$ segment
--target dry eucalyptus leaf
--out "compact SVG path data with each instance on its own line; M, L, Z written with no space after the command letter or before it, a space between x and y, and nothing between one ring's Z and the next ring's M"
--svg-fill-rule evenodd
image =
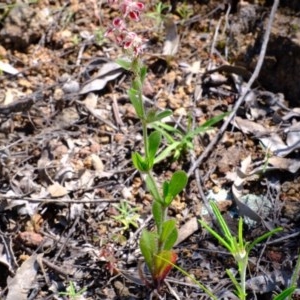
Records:
M15 276L12 278L8 277L7 282L8 292L6 300L27 300L28 293L31 288L33 288L33 285L36 279L37 272L38 268L37 258L42 256L44 254L33 254L30 258L25 261L17 271Z
M93 110L91 109L95 109L97 105L98 97L95 93L89 93L83 102L86 106L87 108Z
M237 172L237 176L232 186L232 190L236 206L237 206L240 215L249 217L250 219L258 222L262 220L261 219L259 215L241 201L242 194L243 188L243 184L247 177L248 169L251 163L251 156L249 155L248 157L244 159L241 163L241 167Z
M286 148L286 144L282 141L281 137L276 133L271 133L269 136L258 138L265 147L267 149L272 152L275 152L281 149L285 149ZM284 156L283 153L279 156Z
M51 197L55 198L62 197L68 194L68 192L66 188L61 185L57 182L54 182L54 184L50 185L47 190L51 196Z
M257 135L265 135L271 132L262 125L256 122L245 119L243 119L240 117L235 117L232 123L234 123L231 125L233 125L239 129L244 133L246 134L251 133Z
M295 173L299 170L300 166L300 161L295 159L289 159L281 157L277 157L276 156L269 158L268 163L273 166L272 170L274 168L282 170L286 170L292 173ZM268 171L268 168L267 169Z
M91 154L92 164L93 168L98 172L100 172L104 171L104 166L102 161L99 156L95 154Z
M123 69L120 66L120 65L114 62L108 62L103 65L97 75L97 78L92 80L85 84L79 93L81 94L85 94L94 91L99 91L103 89L109 81L116 79L117 77L123 73Z

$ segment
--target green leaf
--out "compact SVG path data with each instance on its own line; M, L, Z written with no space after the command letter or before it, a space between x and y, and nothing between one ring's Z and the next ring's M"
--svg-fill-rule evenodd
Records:
M165 250L171 250L177 240L178 236L178 232L176 226L176 221L173 219L171 219L164 222L162 228L162 232L159 238L160 238L160 242L164 244L163 245L162 249Z
M145 158L141 156L138 152L134 152L133 154L132 152L132 160L135 167L135 168L141 172L145 172L149 171L148 163Z
M270 236L278 232L283 230L283 228L279 227L280 228L276 228L273 230L268 232L257 238L248 246L247 251L249 251L250 252L254 246L258 244L262 241L266 239Z
M170 193L173 197L173 198L179 194L186 186L188 179L187 174L183 171L179 170L181 171L177 171L173 174L171 179L169 183L169 195Z
M164 110L160 112L156 113L155 117L155 121L161 121L163 119L172 115L172 111L168 109L167 109L165 110Z
M162 188L163 190L163 196L164 198L167 197L168 193L169 195L169 182L167 181L166 180L163 184Z
M147 124L149 124L155 121L156 111L155 109L149 109L147 112L146 118Z
M136 89L132 88L128 91L128 95L133 106L137 115L140 119L143 119L144 115L144 110L142 100L141 101L139 93Z
M154 163L155 164L159 163L160 162L172 154L172 153L176 148L180 146L180 142L173 141L175 142L173 143L166 148L155 158Z
M294 286L290 287L284 290L278 295L272 300L284 300L288 297L291 296L296 289L296 288L297 287Z
M157 232L161 232L162 225L163 219L163 210L162 205L161 203L157 201L153 201L152 208L152 212L155 223L157 227Z
M142 66L140 69L140 79L142 83L143 83L146 77L147 73L147 68L146 66Z
M124 69L128 71L130 71L132 68L132 62L128 60L124 59L117 59L116 62L118 64Z
M154 256L154 278L158 287L163 282L170 271L172 267L172 263L173 264L176 262L177 258L176 252L172 251L165 250Z
M231 245L232 244L227 241L214 230L207 224L202 220L198 220L199 223L213 236L231 253L235 252L234 251L234 249L232 249Z
M179 271L188 278L196 285L206 293L211 299L216 300L218 299L211 291L198 281L195 278L195 277L190 274L183 269L168 260L166 261L173 267ZM161 256L158 256L163 260L165 259Z
M154 160L160 144L161 142L161 134L157 131L155 131L151 133L148 138L148 144L149 150L148 148L149 158L149 168L152 168L154 163Z
M245 296L241 286L236 279L231 271L232 270L226 270L227 275L231 278L230 279L233 283L236 289L237 294L240 298L241 299L245 299ZM241 297L244 296L243 298Z
M213 212L216 217L218 222L219 222L221 228L227 241L229 241L231 245L234 238L227 224L219 210L215 202L211 201L210 200L210 204L212 208Z
M221 114L210 119L198 127L194 130L190 132L186 135L186 138L192 138L200 133L204 132L210 129L211 129L211 127L220 121L225 117L230 114L230 112L226 112L226 113Z
M142 87L142 84L139 78L136 78L136 79L132 81L132 88L137 91L141 91Z
M151 273L153 273L154 265L154 258L157 253L157 236L155 233L147 231L148 230L143 230L141 235L140 242L140 249L145 260L146 264L149 269Z

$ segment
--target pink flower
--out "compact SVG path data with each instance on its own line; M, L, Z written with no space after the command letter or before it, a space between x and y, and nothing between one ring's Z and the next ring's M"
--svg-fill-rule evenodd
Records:
M123 1L120 5L120 9L125 19L128 15L129 17L129 18L135 21L139 21L140 19L140 12L144 10L145 6L142 2L136 1L127 0L123 0Z
M123 19L122 19L118 17L114 19L112 23L112 27L111 25L106 31L104 36L106 37L107 36L112 32L114 32L116 29L118 32L119 33L123 31L126 31L126 24Z
M108 4L113 4L119 2L121 2L119 6L120 11L123 17L118 17L114 19L111 26L106 30L105 36L106 36L113 32L114 34L115 40L119 46L120 46L125 50L131 50L136 57L142 52L143 48L144 39L140 38L137 34L128 30L126 26L126 21L127 15L131 19L136 21L140 21L140 13L144 10L145 6L142 2L129 0L124 0L120 1L114 0L108 0Z
M128 32L123 41L123 47L125 50L130 49L132 49L135 55L141 54L142 50L143 41L136 33L132 32Z

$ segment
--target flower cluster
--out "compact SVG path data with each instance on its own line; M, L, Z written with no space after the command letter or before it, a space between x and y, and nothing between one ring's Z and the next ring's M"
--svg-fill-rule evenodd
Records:
M120 4L118 0L108 0L109 4L119 3L119 8L120 11L123 18L117 17L113 20L112 25L108 29L105 34L105 36L109 35L110 33L114 34L117 44L126 50L132 50L134 55L137 56L142 52L142 48L144 40L135 33L127 29L126 21L129 19L137 22L140 21L140 16L141 12L145 9L145 5L141 2L128 0L121 0Z

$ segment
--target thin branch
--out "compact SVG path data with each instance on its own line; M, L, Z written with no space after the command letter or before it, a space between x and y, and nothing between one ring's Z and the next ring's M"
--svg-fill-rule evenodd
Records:
M205 160L215 147L218 141L220 140L228 126L236 114L236 113L239 108L243 103L247 94L250 90L251 87L257 78L259 74L264 60L271 31L272 26L277 9L279 4L279 0L274 0L266 30L264 35L263 42L257 63L254 71L250 79L246 85L244 90L234 106L233 110L229 116L224 123L220 130L204 151L194 163L193 163L188 172L189 177L201 163Z

